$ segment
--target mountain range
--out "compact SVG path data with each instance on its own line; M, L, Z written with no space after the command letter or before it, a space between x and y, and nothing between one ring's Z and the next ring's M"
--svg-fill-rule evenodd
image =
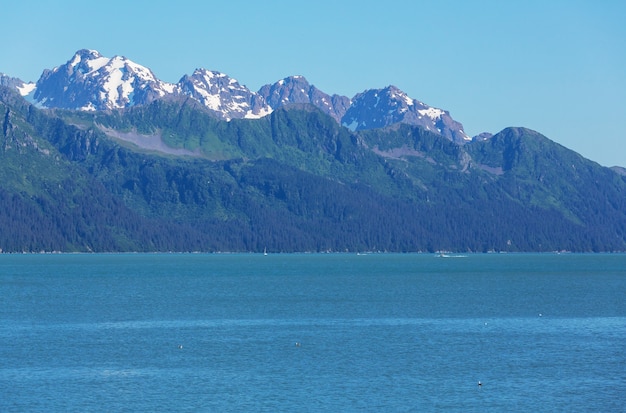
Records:
M427 105L411 98L394 86L364 91L351 99L344 96L326 94L312 85L303 76L292 76L264 86L257 92L253 92L236 80L223 73L198 68L190 75L185 75L175 84L165 82L158 79L151 70L121 56L105 57L95 50L79 50L68 62L50 70L46 69L36 83L28 83L5 76L4 84L12 82L22 95L30 97L32 102L42 108L58 108L89 111L120 109L149 103L157 99L189 97L201 103L219 118L225 120L245 118L251 119L266 116L274 110L289 104L312 104L351 130L375 129L400 122L424 127L458 142L470 140L463 130L462 125L451 118L448 112Z
M448 112L413 99L394 86L368 90L351 97L325 94L301 76L292 76L264 86L254 93L226 74L199 68L175 84L160 81L151 70L122 57L107 58L92 50L79 50L67 63L45 71L35 84L0 75L0 160L0 248L6 252L55 251L407 251L626 251L626 177L622 169L603 167L527 128L514 128L470 138Z

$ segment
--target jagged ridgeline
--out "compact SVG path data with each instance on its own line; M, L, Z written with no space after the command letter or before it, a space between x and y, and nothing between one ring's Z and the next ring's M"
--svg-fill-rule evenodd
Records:
M6 252L39 251L264 251L440 251L623 251L626 247L626 183L623 177L527 129L509 128L491 137L461 144L417 125L397 124L372 130L353 130L340 125L335 118L310 104L286 105L259 119L220 120L210 109L190 97L157 99L145 105L102 111L40 110L31 105L11 89L3 88L0 94L2 121L0 183L0 248Z
M45 69L36 84L0 74L0 85L10 86L40 107L92 111L99 111L127 108L150 103L156 100L188 98L198 103L218 119L256 119L266 116L274 110L288 105L306 103L314 106L351 130L361 130L378 128L400 122L420 126L461 143L471 139L465 133L461 124L452 119L447 111L431 107L415 99L393 86L377 89L369 89L350 98L334 94L328 95L309 83L303 76L291 76L261 87L258 92L254 92L226 74L205 69L196 69L192 75L185 75L175 84L162 81L148 68L134 62L124 56L104 57L98 51L82 49L76 52L69 61L52 69Z

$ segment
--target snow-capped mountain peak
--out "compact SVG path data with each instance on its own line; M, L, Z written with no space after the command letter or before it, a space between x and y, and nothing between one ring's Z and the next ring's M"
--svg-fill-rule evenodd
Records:
M453 120L447 111L431 107L417 100L411 98L404 92L393 85L382 89L370 89L356 95L352 100L352 104L342 119L342 124L352 130L374 129L397 123L403 123L420 126L435 133L440 134L458 143L463 143L472 139L465 133L461 124Z
M84 50L80 50L65 64L44 72L37 83L37 89L34 97L39 104L45 107L58 107L83 110L101 110L122 108L145 103L174 92L176 86L159 80L149 69L121 56L110 58L105 57L95 50Z
M104 57L97 51L93 50L89 50L83 49L76 52L72 59L67 63L67 66L75 70L80 70L83 74L92 72L97 70L106 65L111 59Z
M191 76L184 75L178 84L180 92L197 100L220 117L227 120L235 118L259 118L271 113L272 109L261 96L251 91L245 85L240 85L238 81L220 72L203 69L196 69Z
M388 94L390 99L396 101L403 102L407 106L412 106L414 103L414 99L410 98L406 93L396 87L392 85L387 88L382 90L383 92Z

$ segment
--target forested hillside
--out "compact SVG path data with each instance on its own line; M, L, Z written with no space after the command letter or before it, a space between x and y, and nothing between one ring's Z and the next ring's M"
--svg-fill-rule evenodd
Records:
M3 122L0 153L0 247L4 252L45 251L264 251L282 252L305 251L618 251L626 250L626 183L623 176L596 164L528 129L510 128L488 139L460 145L416 126L396 125L381 129L353 132L312 106L298 105L282 108L261 119L218 120L192 100L158 100L148 105L107 112L44 111L35 108L7 89L1 89L0 106Z

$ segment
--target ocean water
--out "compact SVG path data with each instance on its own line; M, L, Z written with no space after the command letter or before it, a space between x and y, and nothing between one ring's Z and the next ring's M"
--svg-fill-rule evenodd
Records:
M93 254L62 255L0 255L0 412L180 411L185 412L415 412L430 411L613 412L626 411L626 254L484 254L445 257L423 254Z

